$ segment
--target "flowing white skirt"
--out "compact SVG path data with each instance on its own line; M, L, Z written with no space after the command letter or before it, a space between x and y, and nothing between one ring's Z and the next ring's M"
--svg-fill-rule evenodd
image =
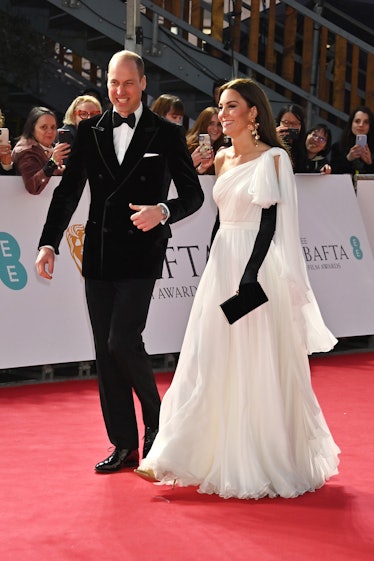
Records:
M270 496L294 497L322 486L329 477L337 472L339 450L332 438L311 385L308 357L296 325L291 315L292 309L287 283L279 275L279 266L271 248L258 278L269 298L267 303L230 326L218 305L233 293L248 253L248 243L254 243L256 231L222 224L196 294L174 379L162 402L159 433L147 458L141 462L141 469L152 469L163 483L176 483L181 486L197 485L202 493L216 493L222 497L255 498ZM236 267L232 267L233 255L237 255ZM226 270L225 263L232 263Z

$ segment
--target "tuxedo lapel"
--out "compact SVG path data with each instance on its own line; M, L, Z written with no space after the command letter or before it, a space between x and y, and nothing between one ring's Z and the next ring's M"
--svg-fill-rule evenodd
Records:
M143 112L134 132L134 135L126 152L122 163L120 167L120 173L122 182L133 171L142 160L144 155L147 151L149 146L153 140L159 129L155 123L152 112L147 108L143 106Z
M113 179L117 176L119 168L119 163L115 152L113 140L112 110L107 110L92 128L97 148L100 157L105 167L106 167Z
M149 146L153 140L159 129L153 117L153 113L148 108L144 106L140 120L135 129L133 137L120 166L115 151L113 141L112 110L106 111L92 128L99 155L103 163L114 180L116 179L119 183L117 189L120 188L141 161Z

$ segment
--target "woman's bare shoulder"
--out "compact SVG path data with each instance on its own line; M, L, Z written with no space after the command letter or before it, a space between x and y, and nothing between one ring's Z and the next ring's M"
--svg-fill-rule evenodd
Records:
M219 175L219 173L223 165L229 156L229 148L226 148L222 147L217 151L214 162L216 175Z

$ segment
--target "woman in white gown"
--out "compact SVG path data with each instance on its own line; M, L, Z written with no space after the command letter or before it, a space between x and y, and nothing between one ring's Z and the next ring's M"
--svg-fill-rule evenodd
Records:
M217 180L213 192L220 214L220 227L214 239L209 258L195 297L174 378L162 401L159 431L151 450L135 472L143 478L165 484L194 485L202 493L215 493L225 498L294 497L321 487L330 476L337 473L339 449L333 440L311 385L308 354L330 350L337 341L324 324L308 280L299 240L296 186L289 156L277 139L270 105L262 89L253 80L237 79L221 87L219 117L225 134L232 138L232 146L219 152L216 157ZM220 303L258 279L268 297L268 301L230 326L220 307Z

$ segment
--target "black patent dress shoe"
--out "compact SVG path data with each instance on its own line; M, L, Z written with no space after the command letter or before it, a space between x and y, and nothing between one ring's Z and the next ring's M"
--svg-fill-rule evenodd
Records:
M158 432L158 426L157 428L145 427L144 443L143 448L143 456L141 457L145 458L149 452L155 439Z
M124 468L133 467L138 466L139 462L139 455L138 450L133 450L123 449L116 447L113 453L109 457L98 463L95 467L96 472L101 473L112 473L120 470Z

